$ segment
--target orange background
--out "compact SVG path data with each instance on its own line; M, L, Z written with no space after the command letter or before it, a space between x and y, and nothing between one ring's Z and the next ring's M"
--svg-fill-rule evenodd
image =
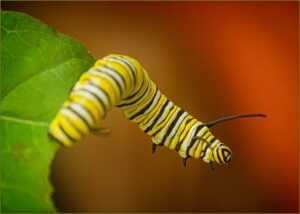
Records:
M238 120L222 124L212 128L213 133L233 150L234 156L232 162L228 167L218 166L213 172L202 160L189 159L186 168L181 165L181 161L176 152L160 147L155 155L151 155L151 141L138 127L125 119L117 108L113 110L103 124L111 128L111 135L103 137L89 135L86 140L70 149L60 149L54 161L51 177L55 190L53 197L60 211L71 212L298 212L299 169L298 156L298 95L298 56L299 39L298 2L109 2L2 2L2 9L23 11L45 22L58 31L70 35L84 44L97 59L111 53L129 54L139 60L163 93L194 116L205 122L221 117L241 113L267 113L269 118L254 118Z

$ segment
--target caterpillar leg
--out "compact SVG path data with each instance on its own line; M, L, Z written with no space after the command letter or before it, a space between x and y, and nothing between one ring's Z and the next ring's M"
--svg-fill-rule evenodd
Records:
M212 171L213 170L215 169L212 161L211 163L210 161L209 165Z
M110 129L106 127L100 127L96 128L93 128L91 131L92 133L98 136L102 136L105 135L110 134Z
M152 146L152 154L155 153L155 152L157 148L157 144L153 143Z
M187 158L182 158L182 162L184 167L186 167Z

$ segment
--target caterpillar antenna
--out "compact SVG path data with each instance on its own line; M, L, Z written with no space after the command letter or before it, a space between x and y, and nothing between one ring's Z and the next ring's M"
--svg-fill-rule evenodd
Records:
M233 120L238 118L249 117L267 117L267 115L266 114L262 114L258 113L260 114L241 114L225 117L206 123L201 124L208 127L211 127L219 123L225 122L226 121Z

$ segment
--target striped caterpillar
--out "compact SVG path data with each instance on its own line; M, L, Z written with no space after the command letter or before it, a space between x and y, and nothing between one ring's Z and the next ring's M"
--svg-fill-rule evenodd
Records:
M49 135L65 146L70 146L81 140L91 131L99 129L99 123L114 106L120 108L126 118L139 125L140 129L150 136L152 140L152 152L154 153L158 145L163 145L173 150L176 150L182 158L185 167L186 161L188 157L200 158L212 167L213 161L222 164L226 164L230 162L232 154L230 149L213 135L208 128L221 122L243 117L267 117L263 114L243 114L223 118L207 123L203 123L192 117L189 113L177 106L164 95L160 92L156 85L150 79L144 68L134 59L128 56L112 54L97 61L93 67L83 74L70 92L69 99L64 102L63 105L50 125L49 130Z

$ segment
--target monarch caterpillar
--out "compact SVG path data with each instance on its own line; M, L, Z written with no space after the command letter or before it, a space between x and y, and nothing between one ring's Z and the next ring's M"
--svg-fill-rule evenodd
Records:
M187 158L191 157L200 158L213 167L212 163L226 164L230 162L232 153L228 146L224 144L219 140L210 132L209 127L221 122L242 117L257 117L255 116L267 117L263 114L245 114L232 116L223 118L207 123L203 123L191 116L188 112L177 106L163 95L155 84L150 79L144 68L134 59L128 56L111 54L97 61L94 66L82 75L70 92L69 99L64 102L63 105L50 125L49 130L49 135L65 146L70 146L84 138L89 132L99 128L99 123L114 106L118 107L129 120L135 123L147 134L153 139L152 152L154 153L158 145L163 145L178 152L182 159L185 167Z

